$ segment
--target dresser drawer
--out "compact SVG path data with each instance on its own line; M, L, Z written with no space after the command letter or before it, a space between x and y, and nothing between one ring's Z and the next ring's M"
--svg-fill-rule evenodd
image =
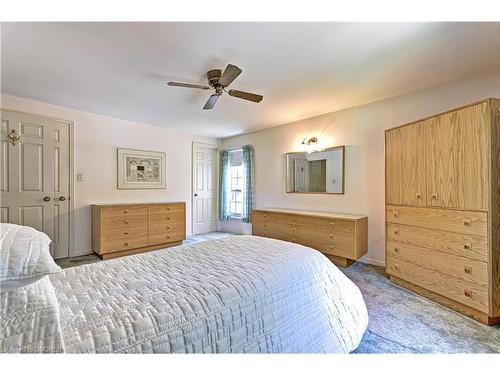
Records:
M151 205L149 206L150 214L165 214L173 212L184 212L184 204L182 203L174 203L170 204L157 204Z
M299 215L290 214L286 214L280 213L279 216L279 222L284 224L303 225L311 225L311 217Z
M279 239L285 241L300 244L306 246L311 246L311 242L310 237L302 235L292 234L280 232L279 235Z
M102 218L100 222L101 230L102 231L117 229L134 228L143 227L148 225L147 215L137 215L139 216L121 217L108 217Z
M252 223L252 230L256 229L278 232L278 224L279 223L275 222L258 221Z
M100 245L100 254L110 253L113 252L143 247L148 245L148 234L131 238L125 239L102 241Z
M257 226L253 225L256 223L253 223L252 232L253 235L262 237L279 239L280 235L278 231L272 230L269 229L261 226Z
M163 233L158 233L150 234L149 239L149 245L161 244L162 243L177 242L181 241L185 239L185 235L183 231L177 231L179 232Z
M159 233L167 233L171 232L184 231L185 229L185 223L183 222L175 222L161 223L151 222L149 228L149 232L150 234Z
M172 223L176 222L179 223L184 223L185 221L185 216L183 211L178 212L158 213L150 213L149 218L149 220L151 224L156 223Z
M388 222L400 224L410 225L432 229L437 228L441 230L487 238L487 212L482 212L464 211L445 209L424 208L392 206L387 206L386 213L386 218Z
M278 229L280 233L296 235L299 235L310 236L311 232L310 226L294 224L289 224L281 223L281 221L278 225Z
M265 211L261 211L255 210L257 211L252 211L252 222L278 222L279 220L279 214L277 213Z
M352 234L347 232L343 232L335 230L325 231L321 231L316 227L311 227L311 236L312 240L316 242L333 241L341 242L347 244L351 246L355 246L355 236Z
M332 255L349 259L356 259L355 249L354 244L354 240L347 240L343 238L338 238L328 241L320 240L316 238L311 239L311 246L325 254Z
M100 240L104 242L109 241L121 240L125 240L131 238L148 235L148 230L147 226L141 226L139 227L123 228L117 229L105 230L101 231L101 235Z
M387 225L387 239L411 244L416 246L444 252L463 257L475 259L485 262L487 261L487 239L482 237L477 237L461 234L444 231L401 225L387 223Z
M489 313L488 298L488 288L484 287L449 276L393 257L388 257L387 262L387 272L392 275L429 290L470 307L485 313Z
M316 232L331 232L332 230L335 232L344 232L354 234L355 232L355 222L348 220L331 219L321 218L311 218L309 223Z
M387 257L390 257L408 262L440 273L482 286L488 287L488 276L487 263L476 260L414 246L409 244L388 240L387 243Z
M107 218L123 218L135 216L142 216L147 217L148 213L148 207L143 205L134 206L130 206L124 205L125 206L102 207L100 210L100 215L102 219Z

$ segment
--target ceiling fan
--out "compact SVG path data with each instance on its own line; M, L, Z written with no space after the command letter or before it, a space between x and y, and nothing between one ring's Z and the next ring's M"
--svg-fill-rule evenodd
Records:
M204 110L213 109L219 97L225 92L234 97L258 103L263 100L263 96L255 94L231 89L230 91L225 89L242 73L241 69L234 65L228 64L223 73L221 69L214 69L207 72L208 86L193 84L168 81L166 85L181 87L208 90L215 90L215 93L210 96L203 108Z

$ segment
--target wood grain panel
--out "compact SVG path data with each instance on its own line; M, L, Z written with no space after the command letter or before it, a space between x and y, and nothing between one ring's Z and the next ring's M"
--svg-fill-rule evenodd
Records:
M149 233L165 233L170 232L185 231L185 224L184 222L180 222L162 223L150 222L149 229Z
M148 244L148 234L127 239L121 239L106 241L101 241L100 246L100 252L101 254L131 249L147 246Z
M410 244L455 255L487 262L488 246L485 238L471 236L443 231L402 225L390 224L387 224L387 239Z
M427 196L431 198L430 202L432 206L440 207L487 210L489 206L488 201L489 182L488 163L488 140L489 134L488 117L488 104L485 102L429 119L429 124L426 128L426 146Z
M289 233L279 232L279 239L285 241L300 244L306 246L311 246L311 238L308 236Z
M185 215L183 211L181 212L177 211L177 212L173 211L175 212L161 213L150 213L149 217L149 221L152 222L159 223L180 222L184 223L185 221Z
M183 203L173 203L171 204L153 204L149 206L149 210L150 214L165 214L173 212L184 212L185 210L185 204Z
M421 206L426 205L425 188L426 183L425 164L425 124L421 123L415 123L415 124L387 131L385 134L386 138L385 148L386 158L386 202L392 204L412 205Z
M278 230L280 233L291 234L309 236L311 235L311 227L307 225L289 224L279 222L278 226Z
M333 230L336 232L345 232L353 234L355 232L355 228L356 222L351 220L328 219L322 218L308 218L307 223L317 232L326 231L324 232L329 232Z
M491 266L490 274L491 280L491 297L492 301L491 312L492 316L500 317L500 100L496 99L491 99L491 161L490 170L491 178L490 211L491 224L490 228L491 250L490 258Z
M101 218L120 218L136 216L140 216L147 217L148 213L148 207L144 205L133 206L127 205L122 205L124 206L102 207L100 211Z
M306 225L310 225L310 217L304 215L300 215L284 214L280 213L279 216L279 223L290 224Z
M488 290L487 288L436 272L390 256L387 260L387 270L389 274L410 282L439 294L485 313L488 313Z
M258 226L259 227L255 227L252 229L252 233L253 235L262 237L279 239L280 237L280 233L277 231L269 230L269 229Z
M404 243L388 240L387 243L387 258L391 257L409 262L428 269L453 277L488 288L488 270L487 263L472 259L453 255L423 248Z
M396 206L387 206L386 211L386 221L392 223L410 225L426 228L434 229L438 228L442 230L483 237L487 237L487 218L488 216L486 212L453 210L449 209Z
M110 217L100 217L100 230L106 230L124 228L140 227L147 226L148 222L148 218L147 215L140 215L141 216L118 217L120 216Z
M268 231L278 232L278 222L258 221L260 222L254 222L252 225L253 229L259 230Z
M258 210L254 210L252 213L252 222L268 221L269 222L275 221L278 222L279 220L279 215L278 213L262 211Z
M116 229L101 231L101 237L100 239L102 242L120 240L125 240L131 238L147 235L148 233L148 229L146 225L141 227L136 227L121 229Z
M159 244L163 243L176 242L181 241L185 239L185 232L183 231L176 231L178 232L158 233L150 233L149 238L148 244L151 245Z

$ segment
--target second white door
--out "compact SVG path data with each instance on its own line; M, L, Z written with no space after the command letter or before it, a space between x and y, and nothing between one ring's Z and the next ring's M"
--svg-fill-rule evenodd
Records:
M210 232L216 230L217 184L217 150L216 146L197 143L193 143L193 234L198 234Z

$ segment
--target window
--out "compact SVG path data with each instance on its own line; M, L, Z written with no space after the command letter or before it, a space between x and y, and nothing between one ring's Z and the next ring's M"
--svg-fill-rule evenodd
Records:
M243 193L243 177L242 154L242 149L231 151L229 156L230 162L230 196L229 209L232 217L236 218L240 218L242 213Z

